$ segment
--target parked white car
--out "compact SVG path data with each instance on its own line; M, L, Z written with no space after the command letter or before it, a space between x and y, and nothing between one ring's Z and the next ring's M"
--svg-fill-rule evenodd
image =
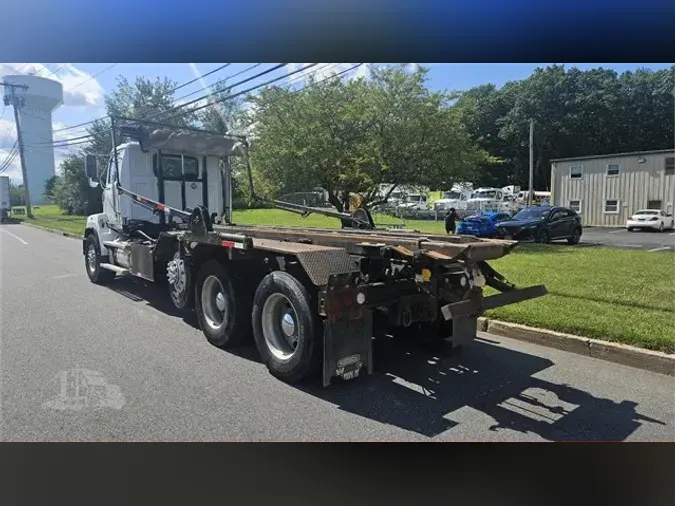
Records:
M675 229L675 219L672 214L668 214L661 210L655 209L644 209L636 212L627 220L626 227L628 231L632 231L636 229L645 229L662 231L668 229Z

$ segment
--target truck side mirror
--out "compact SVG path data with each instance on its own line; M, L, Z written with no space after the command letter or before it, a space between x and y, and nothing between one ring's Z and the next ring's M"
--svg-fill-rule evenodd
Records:
M85 155L84 164L84 170L90 185L91 186L96 187L98 184L98 176L97 159L95 155Z

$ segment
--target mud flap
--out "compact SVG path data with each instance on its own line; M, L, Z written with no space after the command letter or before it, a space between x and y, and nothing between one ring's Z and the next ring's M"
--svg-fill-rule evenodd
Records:
M345 379L352 379L358 377L364 368L371 375L373 371L372 348L372 311L364 308L361 312L361 317L336 321L324 320L324 331L323 387L329 387L332 377L341 377Z

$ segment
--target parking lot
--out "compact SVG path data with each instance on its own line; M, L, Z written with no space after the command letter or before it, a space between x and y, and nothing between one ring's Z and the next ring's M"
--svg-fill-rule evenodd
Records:
M671 230L665 231L660 233L655 231L637 231L629 232L624 228L615 228L585 227L583 231L580 243L580 246L600 246L639 250L653 252L675 252L675 231Z

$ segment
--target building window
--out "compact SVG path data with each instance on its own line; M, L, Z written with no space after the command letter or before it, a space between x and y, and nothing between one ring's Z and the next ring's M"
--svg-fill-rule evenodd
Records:
M577 213L580 213L581 209L581 201L579 200L571 200L569 201L569 205L568 207Z
M671 175L675 174L675 157L667 157L665 160L665 174L667 175Z
M570 166L570 179L582 179L583 175L583 165L573 165L575 166Z
M653 201L648 201L647 205L647 209L656 209L661 210L662 205L662 201L660 200L651 200Z
M618 214L619 212L619 201L617 200L607 200L605 201L605 205L604 212L607 214Z
M607 164L606 175L611 177L612 176L618 176L620 172L620 164L616 163L612 164Z

